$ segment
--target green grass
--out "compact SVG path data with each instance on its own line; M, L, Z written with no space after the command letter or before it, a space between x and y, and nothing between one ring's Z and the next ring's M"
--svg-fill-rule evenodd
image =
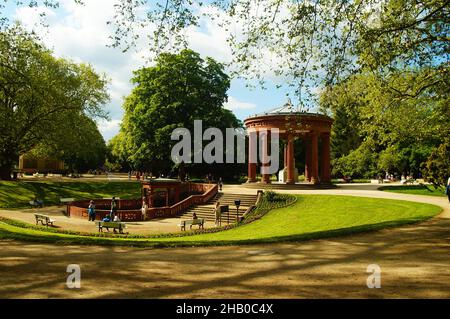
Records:
M446 196L445 193L445 187L443 186L437 187L437 188L431 185L412 185L408 186L404 185L406 186L383 186L379 188L379 190L384 191L398 193L411 194L418 195L441 196Z
M100 198L116 196L123 199L134 198L139 198L141 195L141 187L139 182L55 182L26 182L20 181L16 182L0 181L0 208L20 208L28 206L28 202L36 196L40 199L43 199L45 205L51 205L58 204L60 197L81 199Z
M350 183L371 183L371 180L369 179L352 179ZM332 179L332 184L337 184L346 183L342 181L342 179Z
M81 236L40 231L35 229L25 228L0 222L0 238L69 244L116 245L149 246L194 246L267 243L285 241L295 241L331 237L375 230L423 221L437 215L442 209L437 206L427 204L404 201L357 197L322 195L299 195L293 205L273 210L254 222L221 232L204 234L192 234L191 236L151 238L138 238Z

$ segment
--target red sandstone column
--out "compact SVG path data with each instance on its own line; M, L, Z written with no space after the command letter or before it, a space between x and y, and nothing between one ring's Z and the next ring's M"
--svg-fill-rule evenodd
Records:
M326 133L322 135L322 175L321 182L325 183L329 183L331 182L330 161L330 133Z
M257 162L256 164L257 156L257 132L255 131L250 131L249 134L249 141L248 150L249 154L248 159L248 178L247 182L252 183L256 182L256 178Z
M311 140L307 138L305 139L306 143L306 149L305 168L305 181L310 182L311 180L311 167L312 169L311 162L311 157L312 153L311 144Z
M294 138L293 134L288 136L287 145L287 173L286 184L295 184L295 175L294 148Z
M269 146L270 144L270 131L267 131L267 134L264 141L263 146L262 154L264 157L263 162L266 162L268 159L268 154L270 150ZM271 183L270 177L272 176L269 174L262 174L262 182L267 184ZM263 166L268 167L269 165L269 163L265 164L262 164Z
M311 183L316 184L318 183L318 135L314 133L311 137L311 172L310 170L311 176Z

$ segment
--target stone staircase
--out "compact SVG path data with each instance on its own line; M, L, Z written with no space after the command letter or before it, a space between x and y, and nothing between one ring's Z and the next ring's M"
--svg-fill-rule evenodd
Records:
M257 199L257 195L231 194L227 193L225 194L220 192L205 204L193 206L193 207L178 216L183 220L193 219L192 218L194 211L198 218L204 218L206 222L215 222L215 218L214 209L216 202L219 201L221 205L228 205L229 209L230 223L234 223L236 220L236 207L234 201L237 200L241 200L241 204L239 208L239 216L242 216L247 209L251 206L254 205ZM228 213L222 213L222 225L227 224L228 218Z

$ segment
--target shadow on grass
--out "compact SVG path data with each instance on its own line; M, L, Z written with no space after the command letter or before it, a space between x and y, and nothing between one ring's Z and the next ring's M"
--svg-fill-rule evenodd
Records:
M189 236L186 236L184 241L172 241L154 238L139 240L123 237L96 237L91 234L81 235L65 234L74 237L64 238L56 234L60 232L56 232L39 230L43 235L27 233L25 227L23 232L19 231L8 231L0 226L0 239L9 239L23 241L28 241L44 243L63 244L98 245L108 245L146 247L183 247L216 246L239 245L261 244L285 242L297 242L309 240L321 239L345 236L362 233L377 231L383 229L418 223L432 218L431 215L426 217L421 217L382 222L378 223L354 226L331 230L311 232L286 236L269 237L256 239L226 240L207 241L203 240L189 240ZM19 230L21 223L13 223L13 225Z
M78 199L93 198L91 199L115 196L125 199L136 198L140 198L140 183L108 182L27 182L20 181L16 182L10 182L4 183L0 182L0 207L7 208L23 208L28 207L28 202L35 197L44 201L45 206L58 204L60 198L74 198Z
M441 196L445 196L445 189L442 185L437 187L433 185L403 185L401 186L382 186L378 188L378 190L383 191L397 192L402 193L417 194L428 195Z

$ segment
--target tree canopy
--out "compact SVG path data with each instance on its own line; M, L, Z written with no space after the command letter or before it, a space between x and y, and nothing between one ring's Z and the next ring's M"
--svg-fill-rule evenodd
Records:
M157 52L187 48L187 28L193 26L200 27L205 20L217 22L228 35L228 42L232 50L234 75L263 81L268 71L282 77L284 82L296 87L301 103L311 103L316 88L336 84L355 72L366 71L386 73L401 69L405 66L425 66L448 73L450 30L450 0L301 0L297 1L283 0L163 0L159 1L139 0L133 1L119 0L115 7L115 12L109 23L115 27L115 32L110 35L112 45L127 50L134 46L138 39L144 34L149 37L149 47ZM7 0L4 2L24 5L55 7L59 5L59 0L36 0L30 1ZM410 98L418 92L405 87L403 99ZM422 86L415 86L420 91L434 82L427 82ZM148 25L154 32L149 35L143 31ZM76 3L83 4L78 0L72 0ZM6 24L7 18L3 17Z
M76 64L70 61L53 57L51 52L43 46L35 35L26 32L17 24L0 33L0 132L0 179L8 179L14 164L19 156L30 151L37 146L43 143L62 144L52 140L55 135L69 137L72 129L67 125L78 126L84 126L89 125L86 116L107 118L107 114L102 107L109 97L106 91L106 77L97 74L90 65L82 64Z
M163 53L159 56L155 66L143 68L134 72L133 82L135 87L130 95L126 97L123 107L125 111L120 134L111 140L112 154L123 162L128 161L134 169L150 171L154 174L170 174L177 166L171 161L171 147L176 143L170 139L172 131L177 128L186 128L193 132L194 126L194 120L203 120L203 128L214 127L224 130L229 127L238 127L243 126L231 112L222 106L227 99L227 91L230 85L229 77L224 72L223 65L210 58L202 59L199 54L190 50L183 50L178 54ZM190 171L198 170L198 165L190 165Z
M50 131L44 140L43 140L27 154L40 158L57 158L64 161L69 171L76 171L81 172L102 167L105 162L107 151L106 144L95 122L90 118L83 114L68 114L64 121L64 129Z
M233 52L232 66L237 66L235 74L242 77L255 78L263 81L267 71L274 72L297 89L301 103L310 101L315 88L336 84L355 72L368 71L387 74L407 66L425 66L444 72L448 77L450 18L450 0L353 0L349 1L331 0L296 1L282 0L217 0L213 1L171 0L156 2L142 1L123 1L116 7L117 13L112 22L117 27L113 39L115 45L127 49L139 36L132 28L133 23L151 23L156 26L150 41L155 50L166 50L172 46L186 46L185 29L189 26L200 26L203 17L214 19L228 32L228 40ZM403 98L407 99L434 83L425 81L422 86L404 88ZM145 16L137 14L144 4L148 10Z
M343 175L365 177L373 177L383 172L418 175L428 158L435 149L445 142L450 133L450 110L449 97L445 88L449 86L448 79L439 72L423 68L414 71L403 70L387 78L370 74L362 74L351 77L340 84L323 92L321 96L321 106L324 112L330 112L334 117L335 121L332 131L332 153L335 175ZM413 99L403 100L401 91L403 87L420 85L420 78L424 77L432 78L436 84L425 89ZM425 175L432 176L429 169Z

